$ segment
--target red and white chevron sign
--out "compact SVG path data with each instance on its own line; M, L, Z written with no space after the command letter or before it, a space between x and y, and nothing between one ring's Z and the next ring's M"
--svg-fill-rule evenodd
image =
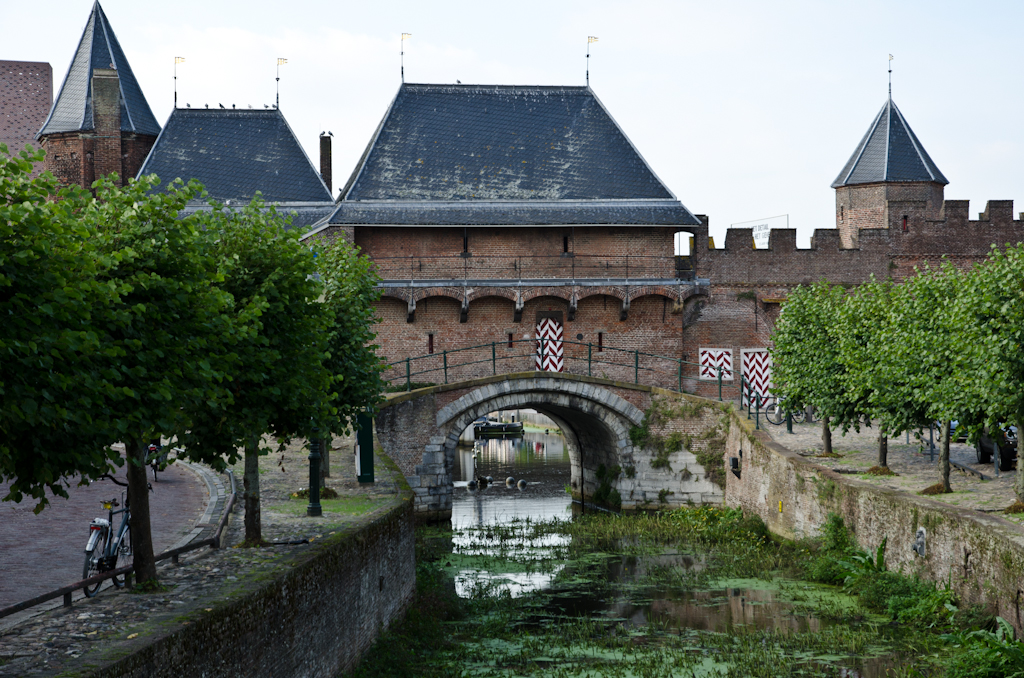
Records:
M699 348L700 376L701 380L718 380L718 367L722 367L722 377L723 381L731 381L733 378L733 371L732 350L721 348Z
M563 372L563 331L562 324L557 320L549 318L543 318L538 321L536 331L537 340L536 357L536 369L542 371Z
M746 385L744 389L742 404L745 408L748 404L748 399L755 393L759 394L763 401L768 397L771 386L771 359L767 349L763 348L755 349L741 349L741 369Z

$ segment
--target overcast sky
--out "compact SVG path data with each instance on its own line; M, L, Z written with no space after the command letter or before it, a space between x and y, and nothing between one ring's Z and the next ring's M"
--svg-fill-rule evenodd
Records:
M718 247L728 224L787 213L803 247L815 228L835 227L833 181L887 97L887 55L893 54L893 99L949 182L946 198L972 200L971 213L981 212L987 199L1016 199L1015 213L1024 211L1024 45L1018 36L1024 21L1024 2L1015 1L703 2L434 2L218 1L178 0L161 3L107 0L101 4L161 125L173 107L173 57L187 58L178 68L179 105L273 105L276 57L289 59L281 69L281 108L315 165L321 129L334 132L334 186L343 185L398 88L400 33L411 33L405 56L407 82L548 85L583 85L588 34L600 37L591 52L591 86L661 179L692 212L708 214ZM91 0L33 3L0 2L0 25L5 26L0 59L46 61L53 66L56 96L90 11Z

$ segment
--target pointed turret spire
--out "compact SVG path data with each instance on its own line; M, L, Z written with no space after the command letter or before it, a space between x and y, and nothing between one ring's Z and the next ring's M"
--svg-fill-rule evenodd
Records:
M37 136L94 129L92 84L94 69L113 69L117 71L120 91L120 125L123 132L155 136L159 134L160 128L145 98L111 27L98 1L93 7L67 74L46 120Z
M944 185L949 183L930 157L891 98L888 99L832 186L838 188L851 185L890 182L932 182Z

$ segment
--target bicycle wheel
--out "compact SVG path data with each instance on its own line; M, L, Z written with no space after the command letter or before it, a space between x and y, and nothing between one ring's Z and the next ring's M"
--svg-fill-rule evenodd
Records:
M83 579L87 579L92 576L99 574L98 563L97 559L94 560L95 550L91 551L86 551L83 572ZM94 597L100 588L101 582L83 587L83 591L87 597Z
M792 413L792 419L794 423L804 423L806 415L805 410L797 410Z
M133 558L130 529L127 529L122 533L121 538L115 548L114 552L117 556L115 564L115 569L126 567L132 564ZM126 578L124 574L112 577L113 584L119 588L124 587Z
M777 401L775 401L768 405L765 410L766 419L771 423L775 425L780 425L785 419L785 415L781 407Z

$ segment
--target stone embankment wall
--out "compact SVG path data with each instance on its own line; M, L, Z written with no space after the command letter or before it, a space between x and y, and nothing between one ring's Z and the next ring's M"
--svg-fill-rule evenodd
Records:
M392 620L404 613L413 596L415 583L414 530L411 497L358 530L331 537L302 556L283 573L235 597L210 602L212 610L186 616L159 638L90 674L98 678L180 678L184 676L269 678L306 677L330 678L353 669L360 658Z
M727 470L733 457L740 459L740 476L727 472L726 504L760 515L772 532L788 538L815 537L830 513L840 514L862 548L874 550L887 538L886 561L888 568L918 575L941 584L950 583L963 603L986 603L1020 632L1024 631L1024 529L998 516L953 507L927 498L878 487L837 473L820 466L775 443L742 415L734 412L724 455ZM919 526L926 529L926 553L919 557L911 547Z

